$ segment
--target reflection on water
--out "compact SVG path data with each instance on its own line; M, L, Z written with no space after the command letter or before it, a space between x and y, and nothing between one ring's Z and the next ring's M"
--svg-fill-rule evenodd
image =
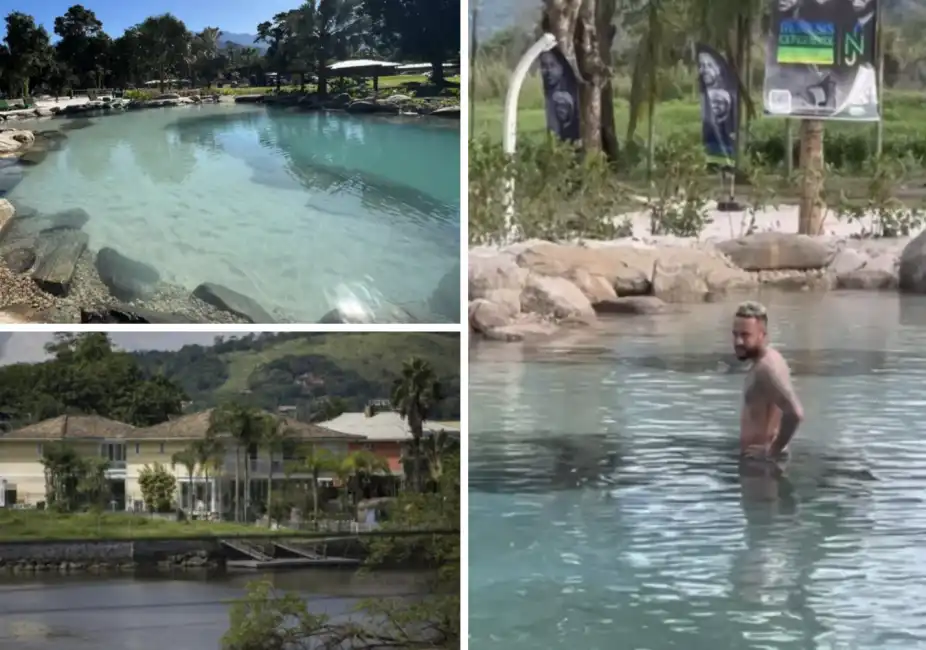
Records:
M425 576L410 573L369 574L324 570L292 572L262 576L252 573L211 576L188 574L178 578L152 577L128 577L112 578L36 576L19 579L7 576L0 577L0 650L194 650L211 650L219 647L219 640L228 628L230 602L243 596L247 582L259 578L271 580L277 589L302 593L309 603L312 613L341 617L353 616L360 599L387 596L406 596L421 593Z
M385 120L339 114L272 111L252 106L212 106L140 111L103 117L55 120L34 128L60 130L68 136L61 151L51 153L41 164L22 170L0 170L0 189L16 206L28 206L46 214L81 207L92 216L86 227L92 251L108 247L157 269L165 281L192 289L204 281L218 282L253 298L282 320L317 321L334 307L326 295L339 284L361 284L388 304L401 306L421 320L436 322L452 320L457 314L432 313L431 304L457 304L459 299L431 300L440 280L459 261L459 128L420 120Z
M615 321L614 331L584 345L517 352L494 346L477 347L471 367L470 520L470 648L556 648L611 649L615 646L654 649L779 648L926 648L926 626L923 622L926 551L919 542L926 533L926 448L919 425L926 374L926 318L914 323L903 315L923 306L923 299L833 294L823 297L792 296L771 302L771 336L796 367L795 382L808 414L787 460L779 464L738 460L737 423L743 376L728 362L732 305L698 305L689 315Z

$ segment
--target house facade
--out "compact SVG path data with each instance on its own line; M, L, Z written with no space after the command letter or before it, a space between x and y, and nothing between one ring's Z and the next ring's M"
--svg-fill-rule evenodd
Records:
M140 510L145 508L138 478L145 467L160 463L177 478L178 490L176 496L179 504L188 505L191 489L197 506L214 513L227 512L233 505L235 484L244 486L245 475L249 480L248 489L252 499L260 499L269 479L309 479L309 475L292 469L298 462L299 450L307 445L321 446L336 455L346 455L358 438L352 435L332 431L320 426L283 419L291 444L272 454L266 449L252 445L250 449L238 449L231 437L219 435L225 451L211 468L196 467L191 477L186 466L172 464L173 455L189 448L192 442L207 437L211 410L175 418L155 426L141 428L95 416L62 416L0 434L0 507L19 505L33 506L46 500L44 465L42 461L46 445L65 442L81 455L102 458L109 462L106 472L112 496L112 510Z
M344 413L319 425L331 431L356 438L348 446L349 451L367 450L387 460L392 473L396 475L404 475L402 459L408 443L413 437L406 421L395 410L378 410L372 403L363 413ZM424 435L432 435L440 431L445 431L459 436L459 424L446 422L424 422Z

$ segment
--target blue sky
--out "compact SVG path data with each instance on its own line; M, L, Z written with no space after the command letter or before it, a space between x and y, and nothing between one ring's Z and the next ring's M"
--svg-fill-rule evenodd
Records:
M0 0L0 20L10 12L18 11L32 15L53 35L54 19L75 4L80 4L93 11L102 22L106 32L114 37L119 36L126 28L141 22L148 16L166 13L171 13L184 21L189 30L198 31L208 26L217 27L226 32L255 34L258 23L271 19L274 14L298 7L302 0L88 0L81 2L70 0ZM0 24L0 36L5 35L5 25Z
M216 337L221 335L227 338L236 334L224 332L162 332L110 332L109 336L118 347L127 350L175 350L187 344L210 345ZM44 351L44 345L53 339L53 334L41 332L14 332L0 336L0 365L23 362L39 362L47 357Z

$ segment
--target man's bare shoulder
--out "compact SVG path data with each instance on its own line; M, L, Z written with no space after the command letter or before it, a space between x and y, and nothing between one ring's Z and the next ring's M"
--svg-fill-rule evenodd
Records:
M769 347L761 359L756 362L754 369L757 377L764 379L779 379L788 377L790 374L790 368L788 362L776 349Z

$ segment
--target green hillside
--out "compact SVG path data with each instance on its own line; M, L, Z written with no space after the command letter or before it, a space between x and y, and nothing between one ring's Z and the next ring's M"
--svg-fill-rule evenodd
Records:
M214 346L187 346L175 352L152 351L133 354L148 374L160 373L181 386L194 402L193 408L210 406L228 399L247 401L263 408L274 409L281 405L296 406L303 412L311 411L314 405L326 398L341 398L354 410L360 410L368 400L387 398L404 361L414 356L427 360L433 367L447 394L438 415L443 418L459 418L460 366L459 336L454 334L410 333L307 334L303 333L249 335L241 338L218 339Z

